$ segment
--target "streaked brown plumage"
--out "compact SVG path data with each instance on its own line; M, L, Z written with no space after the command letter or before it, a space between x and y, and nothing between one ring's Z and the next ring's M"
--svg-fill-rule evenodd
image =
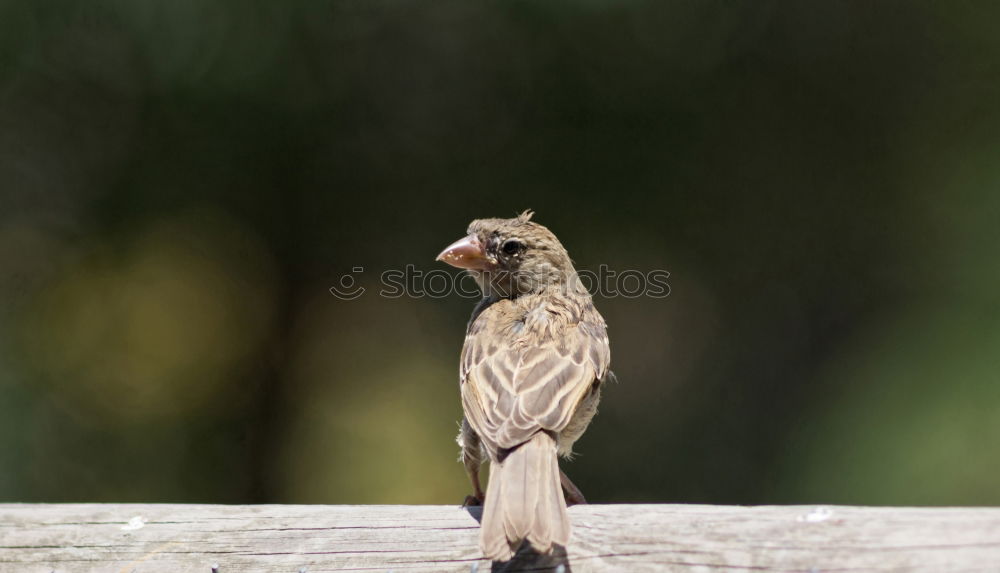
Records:
M610 352L605 323L579 279L566 250L547 228L531 221L531 211L512 219L485 219L472 221L467 237L448 247L437 259L470 271L484 293L469 323L460 365L460 381L464 418L459 439L464 463L475 490L470 502L484 502L480 545L488 559L508 561L526 539L536 551L549 552L555 543L566 547L571 533L566 502L584 502L579 491L558 468L557 454L567 457L595 414L602 383L610 377ZM492 465L485 501L478 480L479 465L488 458Z

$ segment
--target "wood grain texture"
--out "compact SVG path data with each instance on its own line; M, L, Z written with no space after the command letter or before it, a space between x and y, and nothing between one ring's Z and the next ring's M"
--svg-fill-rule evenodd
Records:
M120 573L211 572L215 565L219 572L438 571L555 570L583 572L600 571L769 571L792 572L864 571L1000 571L1000 508L913 508L782 506L743 507L684 505L593 505L572 507L573 537L566 556L526 557L507 565L491 564L479 558L476 514L453 506L244 506L92 504L0 504L0 571L39 573L96 571Z

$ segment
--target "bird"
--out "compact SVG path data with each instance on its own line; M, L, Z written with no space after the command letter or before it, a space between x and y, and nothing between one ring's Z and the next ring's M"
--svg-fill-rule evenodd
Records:
M591 295L580 280L566 249L548 228L531 220L534 213L530 209L511 219L491 218L474 220L468 227L467 236L446 247L436 259L469 272L484 295L472 312L460 357L459 382L464 416L458 438L463 463L473 488L464 505L483 505L479 544L485 556L494 561L510 561L525 542L542 555L551 553L555 545L568 546L571 526L566 504L587 503L583 495L558 466L558 457L570 458L575 444L596 414L602 388L613 376L610 367L610 345L605 321L594 305ZM489 485L484 495L478 475L483 462L490 461Z

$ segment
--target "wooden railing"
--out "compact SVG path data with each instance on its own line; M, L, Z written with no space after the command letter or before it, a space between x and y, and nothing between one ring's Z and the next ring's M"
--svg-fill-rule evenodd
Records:
M574 535L567 549L545 557L525 552L510 563L490 563L482 559L477 544L478 510L450 506L251 506L127 504L4 504L0 506L0 572L61 573L92 571L122 573L187 572L191 573L377 571L557 571L561 572L724 571L826 572L831 571L1000 571L1000 508L924 508L817 506L585 505L570 508Z

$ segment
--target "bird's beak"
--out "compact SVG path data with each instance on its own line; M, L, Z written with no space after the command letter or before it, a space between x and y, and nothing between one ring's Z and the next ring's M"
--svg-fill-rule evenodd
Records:
M486 270L490 265L490 260L487 256L484 248L476 235L472 234L453 243L446 248L437 256L436 260L444 262L455 267L474 270Z

